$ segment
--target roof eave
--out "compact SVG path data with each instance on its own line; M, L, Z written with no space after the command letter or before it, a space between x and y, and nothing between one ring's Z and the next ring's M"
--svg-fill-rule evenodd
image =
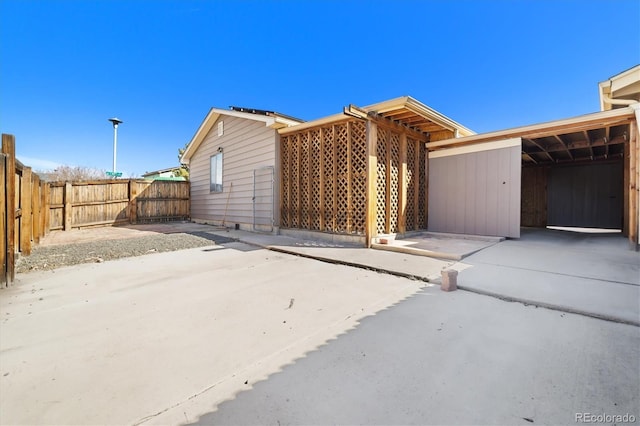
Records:
M546 132L550 134L563 128L579 131L582 127L587 127L595 125L611 125L622 124L627 120L633 120L635 117L635 111L633 107L626 107L602 112L598 112L570 118L524 126L514 128L457 138L427 143L427 149L432 149L445 148L487 142L515 137L542 137Z

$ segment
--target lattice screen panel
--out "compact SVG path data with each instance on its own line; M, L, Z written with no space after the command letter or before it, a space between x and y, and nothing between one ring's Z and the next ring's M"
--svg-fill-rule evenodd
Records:
M419 172L419 188L418 195L419 193L418 208L418 229L425 229L427 226L426 199L426 149L423 144L419 144L418 166Z
M310 132L310 174L311 179L310 184L310 211L309 209L310 220L309 227L313 230L321 230L321 222L320 217L321 205L321 198L320 194L321 190L320 186L321 174L321 161L322 157L321 144L321 133L320 129L312 129Z
M323 187L322 189L324 194L323 201L321 208L321 214L323 214L324 224L323 231L329 232L333 232L335 228L334 221L335 189L335 173L334 146L333 127L322 128L323 164Z
M348 126L346 123L334 126L335 130L336 154L336 215L335 220L336 222L334 231L340 233L344 233L348 232L349 218L349 189L349 149Z
M289 196L290 180L289 144L289 136L285 136L281 138L281 214L281 226L285 228L290 227L290 200Z
M410 138L407 138L407 165L406 170L407 192L407 196L405 216L406 230L411 231L416 229L416 211L415 207L416 195L416 180L417 176L416 171L416 141Z
M351 213L350 218L351 222L350 233L365 234L365 229L367 201L366 197L367 191L367 172L366 127L364 122L360 121L355 121L350 123L351 129L350 164L351 162Z
M299 135L290 137L290 162L291 166L290 187L290 209L291 213L290 220L290 226L293 228L299 228L299 207L300 203L299 192L299 160L300 162L299 153Z
M387 154L387 132L383 129L378 129L377 136L377 144L376 148L377 162L376 198L376 228L378 234L383 234L387 232L386 224L387 186L387 171L388 167Z
M299 227L303 229L310 229L309 224L309 181L310 177L309 156L309 136L308 132L299 133L300 158L299 165L299 176L300 218Z
M399 144L399 134L391 131L390 142L390 195L389 206L390 210L389 221L389 229L390 233L394 233L398 232L399 206L399 163L400 165L399 153L400 149Z
M304 229L335 233L344 233L361 235L366 232L367 202L367 136L366 123L358 120L350 120L327 126L308 129L281 137L281 223L283 227ZM407 136L407 160L405 176L400 176L400 130L386 126L378 126L375 150L377 158L375 204L376 210L375 234L400 232L399 226L403 213L407 231L426 228L426 184L425 149L422 141ZM406 182L406 211L401 213L399 202L402 182Z

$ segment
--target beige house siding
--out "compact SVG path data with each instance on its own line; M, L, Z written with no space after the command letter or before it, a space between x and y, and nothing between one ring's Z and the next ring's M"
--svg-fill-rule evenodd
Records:
M277 131L264 125L265 123L237 117L220 116L190 160L191 202L191 220L219 225L224 221L225 226L240 224L241 229L253 229L253 170L269 166L275 167ZM213 194L210 190L210 157L218 153L220 147L223 151L223 192ZM218 136L218 121L223 121L224 132L223 136ZM270 215L272 211L265 211L264 204L258 210L258 215ZM265 223L264 216L258 223ZM266 177L263 172L260 176Z

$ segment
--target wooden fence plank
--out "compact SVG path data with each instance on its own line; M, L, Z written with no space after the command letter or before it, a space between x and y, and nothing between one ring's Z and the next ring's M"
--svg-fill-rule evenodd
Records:
M40 222L41 220L41 227L40 236L44 236L49 233L50 227L50 216L49 212L50 208L50 196L49 183L45 182L40 182L39 187L42 200L41 209Z
M0 284L3 286L7 285L7 253L6 249L7 245L7 232L6 228L7 218L6 189L6 160L7 156L3 153L0 153L0 234L0 269L1 267Z
M2 134L2 151L6 156L5 178L6 198L6 269L6 283L8 286L12 285L15 278L15 240L16 236L15 221L16 180L15 177L16 173L15 152L15 140L14 135Z
M25 167L22 174L21 195L21 207L22 211L21 226L21 230L20 234L21 238L20 246L22 255L29 255L31 252L31 245L33 229L32 228L32 204L33 196L32 192L33 190L32 173L31 168Z
M72 217L73 199L73 188L71 182L65 182L63 197L64 201L64 217L63 228L66 232L71 229L73 216Z
M40 218L42 211L43 207L41 203L41 197L42 191L41 186L41 182L38 176L34 174L33 179L34 190L32 193L32 207L33 215L32 232L34 237L34 241L37 245L39 243L42 232L42 224Z

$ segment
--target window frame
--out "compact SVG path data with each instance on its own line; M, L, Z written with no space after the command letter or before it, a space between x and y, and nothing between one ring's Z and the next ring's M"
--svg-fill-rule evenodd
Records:
M219 152L215 154L210 156L210 193L222 193L224 188L223 185L223 152ZM216 162L214 169L214 161Z

